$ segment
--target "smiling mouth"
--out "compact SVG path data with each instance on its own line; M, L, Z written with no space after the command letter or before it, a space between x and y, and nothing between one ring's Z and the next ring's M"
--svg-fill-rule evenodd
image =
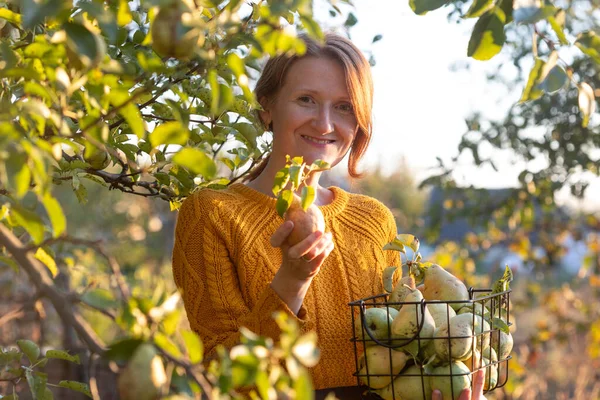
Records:
M308 141L317 144L324 145L333 143L336 140L318 139L303 135L302 136L303 138Z

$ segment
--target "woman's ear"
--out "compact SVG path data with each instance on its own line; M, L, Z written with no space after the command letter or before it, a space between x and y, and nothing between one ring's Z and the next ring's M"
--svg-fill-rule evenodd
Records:
M263 109L259 111L259 116L261 120L261 121L266 129L272 130L272 117L270 109L270 102L264 97L259 100L259 102L262 108Z

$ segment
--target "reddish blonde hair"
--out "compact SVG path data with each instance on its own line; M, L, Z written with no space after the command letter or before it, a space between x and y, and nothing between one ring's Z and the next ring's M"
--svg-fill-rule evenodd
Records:
M289 56L284 54L270 58L266 64L255 88L255 95L258 100L265 99L270 102L274 100L283 84L288 70L295 61L302 57L327 57L339 62L345 72L346 83L357 121L358 127L357 134L351 148L348 163L349 175L353 178L360 178L363 174L358 171L358 164L366 151L370 142L372 134L372 119L373 85L370 67L369 63L361 52L349 39L334 33L326 33L324 39L324 43L320 43L304 34L299 35L306 45L306 52L302 55L295 55ZM246 180L254 180L264 169L268 161L268 156L250 172Z

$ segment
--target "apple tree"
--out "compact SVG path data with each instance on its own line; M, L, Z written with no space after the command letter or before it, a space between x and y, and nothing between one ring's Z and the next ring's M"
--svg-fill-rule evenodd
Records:
M0 351L0 393L13 400L27 387L34 399L51 399L59 386L99 399L98 383L92 376L83 382L50 380L46 371L57 358L93 371L100 359L108 362L125 377L119 384L121 399L149 399L170 393L188 397L221 393L222 398L239 398L238 388L255 382L258 398L267 399L295 394L296 398L309 398L313 390L305 368L319 360L313 337L300 336L296 327L282 315L276 316L284 336L276 343L243 330L241 344L230 353L222 349L208 369L203 366L202 341L191 331L176 331L172 316L180 299L177 291L144 296L124 278L118 260L95 241L74 237L68 232L64 204L56 195L56 187L69 187L79 202L93 204L90 187L121 191L128 195L166 201L174 211L191 192L203 187L221 188L238 180L269 151L270 141L257 122L253 111L259 107L249 87L264 57L284 53L303 53L305 45L295 34L301 30L318 39L324 35L313 17L312 1L304 0L167 0L111 1L15 0L0 3L0 269L27 276L32 300L45 299L52 305L63 324L74 331L78 342L86 348L84 360L68 348L47 350L27 337ZM71 274L73 247L90 249L108 266L103 286L72 287L67 291L55 284L60 277ZM101 339L82 310L83 305L112 320L116 331L109 343ZM332 15L345 17L351 7L349 0L325 2ZM288 369L278 367L284 361Z

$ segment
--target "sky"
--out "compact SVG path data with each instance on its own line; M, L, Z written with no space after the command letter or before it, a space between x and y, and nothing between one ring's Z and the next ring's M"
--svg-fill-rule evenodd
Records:
M381 163L385 170L392 171L403 156L420 180L430 175L438 156L447 161L456 154L462 136L466 131L465 118L477 110L487 117L500 118L511 105L517 102L521 94L521 89L509 93L505 87L486 81L486 71L492 71L498 62L509 59L501 53L491 61L481 62L467 57L466 50L475 19L456 24L447 21L447 9L442 8L423 16L416 16L408 6L408 0L354 0L355 12L360 22L350 30L352 40L364 51L374 54L376 64L372 70L375 88L374 101L374 134L371 145L364 159L364 166L369 167ZM491 188L517 186L517 176L525 164L511 165L509 152L494 155L501 172L496 172L490 167L477 169L466 156L455 177L459 183ZM559 203L582 207L589 211L600 211L600 181L591 185L585 202L574 201L562 192L558 197ZM545 167L542 160L527 166L533 170ZM457 63L469 66L469 70L450 68ZM372 45L372 38L379 33L384 37ZM320 21L320 13L317 8L316 14Z

